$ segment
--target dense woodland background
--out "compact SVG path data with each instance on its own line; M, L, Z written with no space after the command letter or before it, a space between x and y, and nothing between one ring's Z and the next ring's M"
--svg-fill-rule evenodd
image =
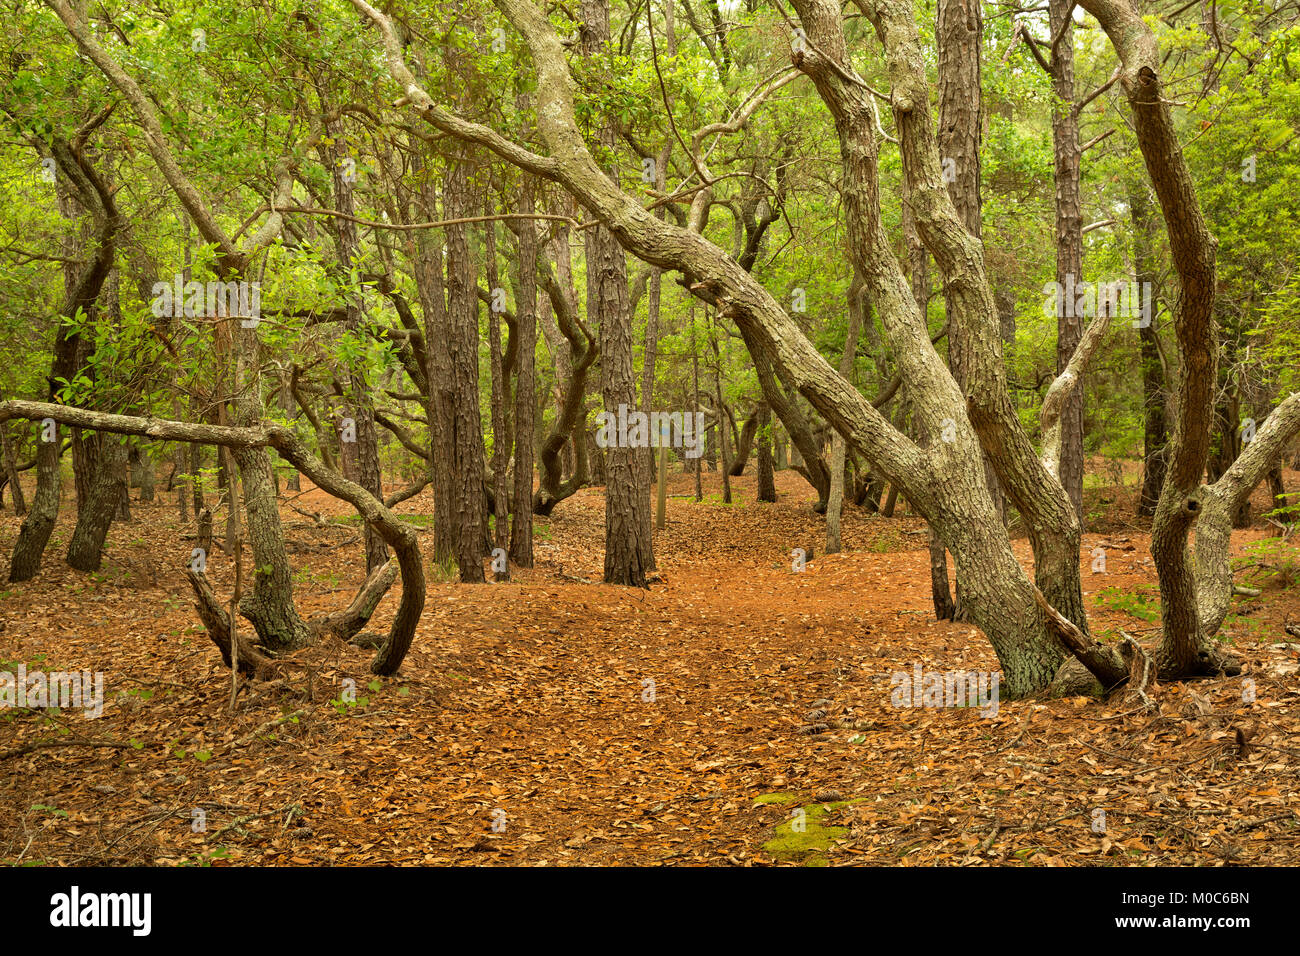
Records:
M693 0L378 4L352 0L136 4L14 0L0 25L0 575L0 664L106 670L114 704L92 733L46 712L0 713L12 824L0 826L3 862L470 862L849 862L1295 862L1295 815L1281 812L1297 752L1282 745L1295 704L1300 434L1300 273L1294 268L1300 171L1300 2L985 1ZM885 673L919 664L1000 671L1003 716L891 709ZM703 453L608 444L599 416L620 408L704 416ZM1160 800L1192 761L1197 777L1172 826ZM1094 293L1111 282L1140 292L1116 311ZM812 839L782 816L795 804L815 817ZM900 778L886 808L858 797ZM1091 824L1107 805L1123 835ZM986 760L976 781L950 768ZM202 807L223 822L187 828Z

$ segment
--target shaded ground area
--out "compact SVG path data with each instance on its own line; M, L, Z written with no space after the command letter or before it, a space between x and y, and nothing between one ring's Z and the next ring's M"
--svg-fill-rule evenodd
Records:
M228 716L229 677L194 615L182 569L191 552L171 502L134 506L135 520L114 525L103 572L85 576L61 564L71 527L66 505L38 580L0 588L0 667L105 672L104 716L0 710L0 864L405 863L549 864L1006 863L1082 865L1300 863L1300 830L1290 797L1300 765L1297 643L1282 628L1300 617L1293 546L1275 549L1264 526L1234 534L1234 547L1264 593L1239 605L1226 634L1247 664L1243 677L1157 687L1158 712L1084 699L1003 702L991 718L972 708L894 708L890 696L894 671L995 671L993 652L970 625L932 621L923 521L845 513L845 554L821 555L824 521L811 512L807 484L783 471L777 505L755 504L753 477L736 478L739 506L722 506L717 476L706 474L706 502L693 502L691 477L674 478L667 528L655 537L661 579L649 592L601 586L603 497L590 488L538 523L538 567L505 584L470 586L434 581L411 654L398 678L379 682L368 673L370 652L331 642L285 660L279 681L255 685ZM1144 531L1113 519L1087 536L1082 559L1094 631L1152 636L1159 604ZM294 504L335 517L325 528L283 509L303 613L342 607L363 578L357 525L344 506L313 490ZM1133 487L1089 490L1096 514L1132 514ZM219 594L232 587L230 559L217 552L208 567ZM0 515L0 574L4 573L19 521ZM4 758L27 743L77 739L118 745L49 747ZM791 550L812 545L816 557L801 574L792 570ZM431 513L427 492L399 507L408 516ZM371 627L385 632L397 601L388 596ZM1106 573L1092 573L1095 549L1106 549Z

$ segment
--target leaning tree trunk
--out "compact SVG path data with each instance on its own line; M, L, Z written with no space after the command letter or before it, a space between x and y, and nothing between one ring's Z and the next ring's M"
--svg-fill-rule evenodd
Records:
M729 473L733 478L743 475L752 451L755 436L758 431L761 403L750 415L741 429L736 450Z
M1200 621L1196 581L1188 546L1189 531L1203 510L1201 486L1209 451L1218 350L1214 305L1216 286L1215 244L1201 211L1191 173L1184 158L1175 125L1157 70L1162 67L1157 41L1132 5L1114 0L1083 0L1082 6L1099 19L1121 58L1120 82L1132 110L1135 134L1166 222L1171 254L1180 285L1180 297L1174 309L1174 327L1183 361L1175 429L1169 443L1168 470L1153 520L1151 548L1159 577L1163 627L1161 643L1155 656L1159 674L1166 679L1218 672L1222 668L1210 652Z
M1233 516L1241 501L1247 498L1262 478L1266 477L1282 451L1300 430L1300 393L1294 393L1279 405L1258 430L1253 440L1218 481L1201 489L1199 513L1195 526L1195 569L1198 623L1205 640L1194 651L1197 666L1205 667L1213 662L1208 641L1221 627L1231 605L1233 581L1230 559L1230 541ZM1176 655L1169 664L1186 667ZM1198 656L1203 653L1210 655L1203 659Z

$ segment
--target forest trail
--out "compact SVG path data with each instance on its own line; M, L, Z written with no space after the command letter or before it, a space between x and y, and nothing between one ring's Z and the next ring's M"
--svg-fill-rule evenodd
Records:
M690 475L673 479L666 529L655 536L660 578L649 591L601 586L603 497L589 488L537 523L537 566L508 583L467 586L434 580L411 653L397 678L370 684L369 651L333 642L299 652L279 682L255 685L228 717L229 675L195 619L181 568L189 553L171 499L134 507L135 520L113 524L103 572L81 576L58 560L72 528L64 511L39 578L0 589L0 620L9 657L46 670L103 670L107 701L101 719L14 712L0 717L0 750L59 735L125 744L116 750L79 746L39 750L6 760L0 790L0 861L56 864L343 863L617 864L856 863L1200 864L1297 862L1300 826L1288 804L1298 753L1287 748L1300 720L1296 657L1281 626L1300 617L1296 588L1271 588L1227 626L1258 700L1244 704L1241 677L1158 687L1159 712L1082 699L1002 702L992 719L973 709L892 707L891 673L997 670L991 649L969 624L933 621L924 524L918 517L876 518L845 510L845 554L822 555L823 528L802 478L778 472L779 503L755 504L753 477L733 479L739 505L722 506L717 474L706 474L705 503L694 503ZM339 520L322 527L282 505L300 607L307 614L343 606L361 580L356 524L344 505L313 489L293 503ZM1145 611L1159 605L1144 532L1119 526L1084 537L1084 589L1094 631L1151 632ZM218 594L229 595L231 562L218 552L208 566ZM0 515L0 553L10 549L19 521ZM398 507L404 516L430 513L428 491ZM812 545L816 556L801 573L792 569L791 550ZM370 626L385 633L397 601L389 595ZM1265 533L1259 528L1234 534L1234 555ZM1107 549L1106 573L1091 573L1095 548ZM356 681L356 703L342 700L345 679ZM433 536L420 534L427 562Z

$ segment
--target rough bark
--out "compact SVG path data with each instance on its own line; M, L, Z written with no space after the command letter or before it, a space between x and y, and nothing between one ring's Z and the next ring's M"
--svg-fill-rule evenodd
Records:
M61 495L60 470L61 442L56 424L52 441L39 441L37 448L37 482L31 508L21 526L11 557L8 581L14 583L30 580L39 570L44 551L57 519Z
M125 467L127 451L122 440L110 437L100 443L99 462L85 501L79 511L77 521L67 549L67 563L75 569L84 572L97 571L101 565L103 548L107 533L117 513L125 486Z
M475 266L469 252L467 227L462 224L447 227L448 358L451 377L451 433L453 498L452 511L456 558L461 582L484 583L483 563L485 539L484 457L478 381L478 302ZM470 197L467 163L463 161L450 164L446 179L446 207L449 218L472 217L476 211Z
M355 441L341 443L344 473L382 501L383 493L374 406L370 385L366 380L364 366L358 361L348 362L346 402L354 423ZM340 269L348 276L361 259L355 214L353 178L346 174L349 148L340 123L333 121L325 124L334 148L321 147L322 157L330 167L335 208L340 215L329 219L334 235ZM363 528L367 573L373 572L387 563L390 555L385 542L375 528L367 525ZM347 332L355 334L362 323L361 302L354 290L346 298L344 327Z
M530 568L534 565L533 542L533 491L537 404L536 371L537 315L538 290L536 285L538 250L537 234L533 223L524 221L516 233L518 253L517 286L519 353L515 391L514 476L512 519L509 547L510 559L519 567ZM530 177L523 183L519 210L527 216L535 209L535 186Z
M982 238L981 151L983 108L981 89L981 49L983 38L983 16L979 0L940 0L937 6L936 27L938 101L936 132L948 190L959 218L969 233L978 240ZM949 326L949 364L958 383L965 392L970 388L969 359L964 353L968 336L952 334L952 323L964 321L963 311L945 292L946 315ZM986 456L985 471L989 492L999 513L1005 510L997 476Z
M602 398L606 414L617 414L620 404L630 409L637 407L633 360L633 341L625 253L614 234L603 224L587 230L585 245L588 289L587 316L599 323ZM640 450L614 445L606 449L606 502L605 583L647 587L646 576L654 565L648 494L649 482L645 457ZM610 35L607 0L585 0L581 5L580 47L584 56L595 63L608 54ZM596 138L612 154L618 142L613 122L603 123Z

